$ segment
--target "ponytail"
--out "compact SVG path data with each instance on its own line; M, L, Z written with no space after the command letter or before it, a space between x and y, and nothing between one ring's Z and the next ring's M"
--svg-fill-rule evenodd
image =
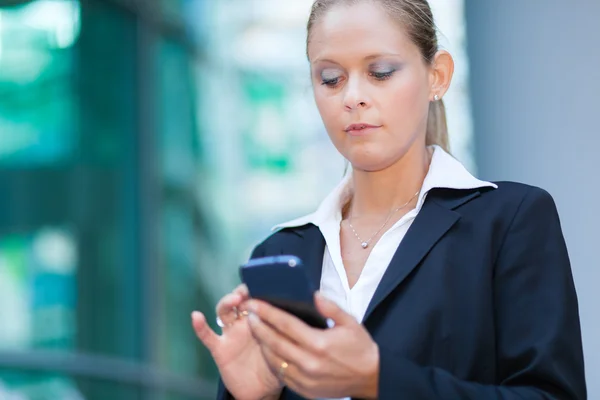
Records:
M437 145L447 152L450 152L449 145L449 139L447 126L445 106L441 98L440 100L434 101L430 103L428 117L426 133L426 145Z

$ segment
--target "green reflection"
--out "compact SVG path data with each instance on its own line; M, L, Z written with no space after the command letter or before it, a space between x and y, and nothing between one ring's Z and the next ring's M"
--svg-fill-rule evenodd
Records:
M31 166L64 160L73 152L74 134L72 121L76 106L74 101L72 76L73 54L72 49L80 33L80 7L78 1L60 1L41 0L18 7L0 9L0 165Z

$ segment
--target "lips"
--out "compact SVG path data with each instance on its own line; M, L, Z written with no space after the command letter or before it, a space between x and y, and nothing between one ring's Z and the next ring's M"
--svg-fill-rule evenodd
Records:
M374 125L365 123L356 123L350 125L346 127L345 132L349 133L353 133L357 134L361 133L365 133L371 129L380 128L381 126Z

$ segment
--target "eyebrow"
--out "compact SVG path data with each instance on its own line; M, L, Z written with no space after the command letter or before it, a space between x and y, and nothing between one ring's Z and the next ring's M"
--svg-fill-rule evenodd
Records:
M396 53L378 53L376 54L370 55L364 58L364 60L370 60L384 57L393 56L400 56L400 54Z
M396 53L391 53L386 52L382 53L378 53L374 54L364 57L363 61L367 61L384 57L393 56L400 56L400 54ZM330 59L323 58L325 59L318 58L313 61L313 63L322 62L327 62L335 64L339 64L335 61Z

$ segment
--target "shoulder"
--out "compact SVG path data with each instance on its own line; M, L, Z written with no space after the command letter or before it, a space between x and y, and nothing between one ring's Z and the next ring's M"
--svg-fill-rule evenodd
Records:
M552 198L548 191L540 187L512 181L501 181L493 183L499 187L491 192L496 192L497 195L506 198L511 198L517 200L522 200L526 197L541 198Z
M514 182L495 182L497 189L483 192L480 197L481 201L478 214L482 221L491 221L493 226L506 234L513 233L523 234L527 232L532 235L556 233L562 233L561 225L556 203L551 194L546 190L540 187ZM488 218L481 218L485 213ZM527 238L523 237L525 243Z
M532 207L541 207L547 211L556 209L556 205L553 197L548 191L540 187L511 181L502 181L493 183L497 185L496 189L490 188L486 188L481 191L480 201L492 209L499 209L511 214L516 214L520 211L526 210Z
M436 189L432 194L433 200L450 208L465 216L470 215L475 218L510 219L520 211L526 210L532 207L541 207L543 211L555 211L556 207L553 197L543 188L522 183L507 181L491 182L493 185L471 189L456 189L444 188Z
M539 187L516 182L502 181L494 183L497 187L485 187L470 191L458 191L448 190L438 193L435 200L444 203L461 216L461 223L466 226L479 232L486 231L492 232L496 238L502 237L509 232L524 226L528 229L540 229L544 227L559 228L559 220L557 208L553 197L544 189Z
M296 227L288 227L279 229L272 233L254 247L250 259L278 254L279 251L294 245L294 243L300 243L307 231L313 229L319 229L311 223L308 223L304 225Z

